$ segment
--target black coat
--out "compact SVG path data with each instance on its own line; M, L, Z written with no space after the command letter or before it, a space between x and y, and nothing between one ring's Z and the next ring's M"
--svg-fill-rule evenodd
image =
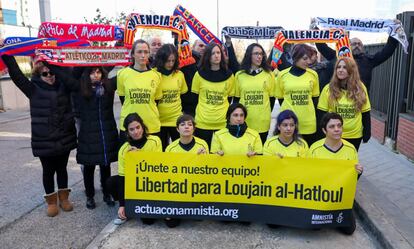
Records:
M56 74L56 80L54 85L50 85L42 80L38 77L34 77L30 80L26 78L19 68L14 58L6 55L2 55L2 59L8 68L9 74L12 80L16 85L30 100L31 128L31 136L32 152L35 157L41 157L58 156L67 153L76 147L76 133L74 117L71 107L71 102L70 93L74 86L69 79L62 77L61 71L58 67L48 66L50 70Z
M113 109L114 97L114 89L111 90L107 92L106 90L104 95L100 97L95 96L94 94L89 98L81 96L78 98L79 102L78 104L80 113L80 130L78 136L77 162L80 164L89 165L108 165L112 162L117 161L118 145L118 137L117 126L115 121Z
M391 57L395 50L398 44L397 40L391 37L389 37L386 44L382 50L372 55L367 54L363 53L359 55L354 55L354 58L358 66L359 71L361 80L365 85L369 93L371 82L373 69L384 62ZM336 56L336 52L323 43L316 43L317 48L322 55L328 60L333 60Z

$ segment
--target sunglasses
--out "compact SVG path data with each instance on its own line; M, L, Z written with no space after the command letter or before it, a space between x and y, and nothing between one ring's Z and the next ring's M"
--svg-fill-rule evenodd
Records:
M50 72L43 72L42 71L41 76L46 77L49 75L52 76L56 75L54 73L49 71Z

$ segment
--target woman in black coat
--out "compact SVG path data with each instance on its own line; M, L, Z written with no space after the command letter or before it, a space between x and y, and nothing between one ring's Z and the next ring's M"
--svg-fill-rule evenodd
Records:
M110 163L117 161L118 137L118 133L113 111L114 95L116 88L116 82L108 80L107 73L103 67L86 67L81 74L78 103L80 115L80 129L78 137L77 162L83 166L83 172L86 198L87 196L86 207L93 210L96 206L94 198L95 193L94 182L95 165L99 165L100 169L100 177L103 194L103 200L110 206L115 205L106 188L105 181L111 176Z
M59 197L59 206L65 211L71 211L73 206L68 199L70 189L68 189L68 175L66 169L70 151L76 147L76 134L74 118L71 106L70 97L70 93L75 87L75 82L65 76L61 68L42 62L35 63L30 81L19 68L13 56L3 55L1 57L8 68L9 74L12 80L16 85L30 100L31 128L31 142L33 155L40 158L43 170L43 184L45 191L45 198L48 205L47 210L47 215L51 217L58 215L57 200ZM55 173L57 177L58 192L55 191L54 180Z

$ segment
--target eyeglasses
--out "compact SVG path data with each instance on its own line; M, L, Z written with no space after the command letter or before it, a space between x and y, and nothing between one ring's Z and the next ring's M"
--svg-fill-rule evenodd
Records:
M263 56L264 56L264 53L260 52L253 52L255 53L251 53L255 56L260 56L258 55Z
M52 72L50 71L48 72L43 72L42 71L41 76L46 77L49 75L52 76L56 75Z

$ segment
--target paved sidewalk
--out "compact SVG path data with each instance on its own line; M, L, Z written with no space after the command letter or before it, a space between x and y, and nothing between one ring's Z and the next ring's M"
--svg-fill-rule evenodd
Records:
M24 119L29 118L30 118L30 111L28 107L27 109L9 110L1 110L0 113L0 124Z
M364 172L358 184L358 188L356 196L356 210L360 215L361 219L373 232L383 247L390 248L414 248L414 164L402 155L395 153L388 148L378 143L375 139L371 139L368 144L362 144L359 153L360 162L364 167Z

